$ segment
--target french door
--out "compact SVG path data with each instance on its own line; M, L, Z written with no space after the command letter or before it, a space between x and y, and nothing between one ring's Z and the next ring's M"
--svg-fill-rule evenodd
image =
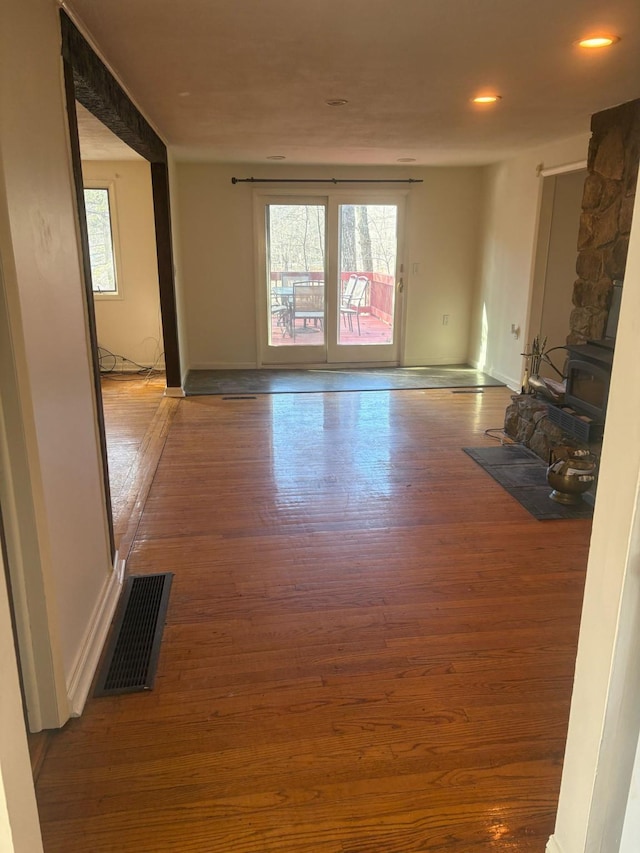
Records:
M398 364L402 287L402 264L400 260L403 197L396 194L333 194L329 196L273 196L256 193L256 206L258 319L261 361L263 365Z

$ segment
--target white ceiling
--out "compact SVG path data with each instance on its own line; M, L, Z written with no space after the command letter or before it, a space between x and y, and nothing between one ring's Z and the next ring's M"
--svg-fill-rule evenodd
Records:
M640 2L636 0L179 0L66 0L65 4L161 136L183 156L233 162L264 162L269 155L283 155L292 163L395 164L399 157L415 157L418 164L484 164L503 159L525 148L587 132L592 113L640 96ZM573 45L577 38L602 30L619 35L622 41L607 50L587 52ZM470 98L482 90L495 90L503 97L497 106L480 108L470 104ZM347 98L345 107L328 107L326 99Z

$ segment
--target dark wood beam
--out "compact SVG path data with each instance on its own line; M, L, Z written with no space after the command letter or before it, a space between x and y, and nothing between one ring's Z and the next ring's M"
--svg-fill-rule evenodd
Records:
M151 163L151 173L155 224L159 287L165 358L166 380L168 387L181 387L181 378L179 348L177 333L177 316L174 281L174 265L172 248L169 182L167 164L162 162Z
M138 110L65 13L61 11L62 45L63 59L72 66L75 98L117 136L145 159L151 162L167 162L166 146Z

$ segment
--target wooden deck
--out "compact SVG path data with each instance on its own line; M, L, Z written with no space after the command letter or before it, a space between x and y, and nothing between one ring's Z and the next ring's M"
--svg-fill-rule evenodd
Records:
M588 521L537 522L460 449L487 444L484 428L500 426L510 392L493 387L482 394L456 394L448 390L259 396L245 401L199 396L179 401L130 551L129 572L176 572L155 690L149 693L89 700L86 712L53 738L36 786L46 853L410 853L541 853L553 829L568 716L590 526Z
M375 345L391 343L393 331L390 325L372 314L362 313L360 317L360 334L355 317L352 321L352 329L341 322L339 334L339 342L343 345ZM306 329L300 320L297 321L295 335L283 334L283 329L276 317L272 320L271 339L273 346L307 346L317 344L322 345L324 341L322 329L309 322Z

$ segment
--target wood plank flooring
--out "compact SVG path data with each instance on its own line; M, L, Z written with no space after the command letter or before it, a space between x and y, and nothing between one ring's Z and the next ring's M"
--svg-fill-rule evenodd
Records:
M196 396L179 402L129 556L129 572L174 571L175 575L155 689L149 693L90 700L83 716L54 737L36 787L46 852L141 853L481 853L488 851L542 852L554 825L567 723L590 527L588 520L537 522L460 449L490 443L483 429L501 426L509 394L505 389L485 389L483 394L457 394L446 390L261 396L251 401Z
M180 400L163 396L166 382L164 374L138 378L124 373L102 378L102 389L115 545L120 557L126 561L164 444L172 418Z

